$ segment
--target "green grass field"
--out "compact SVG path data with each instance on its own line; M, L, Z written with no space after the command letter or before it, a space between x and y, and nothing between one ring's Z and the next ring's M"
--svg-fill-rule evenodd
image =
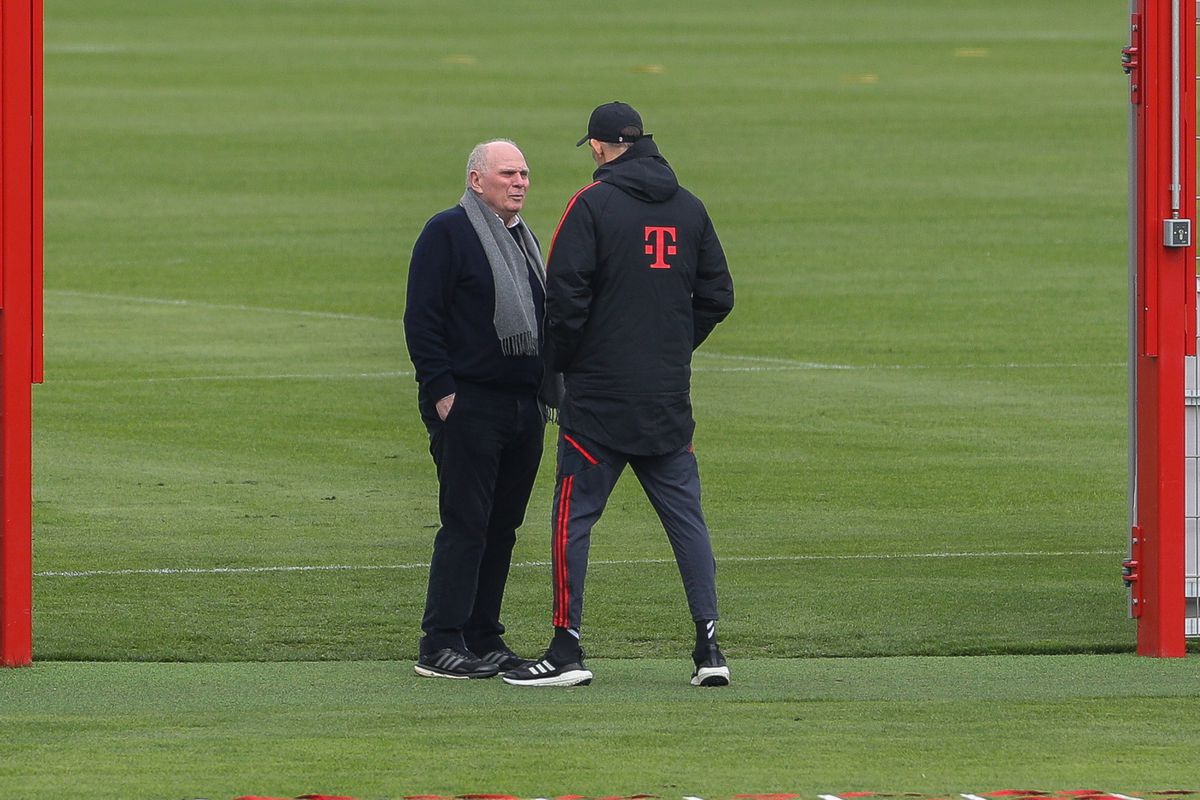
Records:
M910 0L606 3L602 9L530 2L437 5L380 0L46 0L46 382L35 391L35 668L0 675L1 789L12 796L189 797L325 790L372 798L431 792L728 794L773 791L983 791L1004 788L1176 789L1197 774L1197 667L1136 660L1119 567L1126 548L1127 81L1117 64L1128 26L1127 4L1089 0ZM691 625L665 537L632 476L625 476L593 538L584 643L597 665L596 686L556 696L515 696L502 686L430 685L411 676L436 511L435 484L400 326L410 246L428 216L456 202L467 151L480 140L509 135L523 147L534 177L525 217L546 244L568 197L590 179L591 160L574 146L594 105L614 98L634 103L684 182L707 202L737 281L738 307L696 356L693 391L707 511L719 563L723 636L736 681L724 694L686 691ZM549 510L553 465L546 459L518 548L505 609L511 646L533 654L549 638Z
M0 778L18 797L161 798L230 798L244 794L291 797L307 793L396 798L406 794L512 793L519 797L632 795L729 797L735 794L785 791L816 800L817 793L902 787L952 799L960 792L1043 786L1144 792L1149 788L1195 788L1196 718L1200 715L1195 660L1164 662L1124 655L960 658L800 659L742 659L728 692L699 692L687 684L688 666L662 659L592 660L597 682L579 689L524 691L493 681L463 685L411 678L391 662L88 665L46 662L7 679L5 732L24 746L0 761Z

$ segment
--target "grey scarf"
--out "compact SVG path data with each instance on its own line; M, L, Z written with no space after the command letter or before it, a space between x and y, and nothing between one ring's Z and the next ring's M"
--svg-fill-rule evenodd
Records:
M545 289L545 268L536 242L524 224L517 226L525 249L523 254L502 221L480 198L475 192L468 188L459 202L464 209L483 247L492 271L495 287L494 325L503 353L507 356L538 356L539 324L529 282L526 276L528 253L528 263Z

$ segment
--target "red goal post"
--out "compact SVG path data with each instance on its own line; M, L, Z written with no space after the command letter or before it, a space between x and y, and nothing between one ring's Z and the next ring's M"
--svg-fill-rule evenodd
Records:
M1185 655L1185 585L1187 490L1185 394L1185 362L1196 353L1196 250L1194 239L1196 208L1196 0L1131 0L1130 44L1123 52L1124 70L1129 74L1131 147L1130 213L1130 555L1123 568L1130 591L1130 613L1137 621L1137 653L1150 656L1173 657Z
M32 662L32 507L31 384L42 382L42 354L43 106L42 0L0 0L0 666L23 666Z

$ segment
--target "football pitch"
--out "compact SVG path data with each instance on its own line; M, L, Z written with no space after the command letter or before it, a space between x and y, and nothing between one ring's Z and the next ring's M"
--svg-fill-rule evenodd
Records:
M1200 788L1200 667L1135 658L1119 567L1126 550L1127 82L1118 61L1129 30L1126 2L1005 0L753 0L747 3L426 4L389 0L46 0L46 382L34 389L35 667L0 674L0 788L11 797L218 797L322 791L365 798L436 794L727 796L755 792L905 791L939 793L1025 788L1129 791ZM417 679L412 673L436 513L436 486L400 325L409 252L427 217L455 203L470 147L498 135L516 139L533 171L524 217L546 246L567 198L591 179L591 159L573 146L598 102L632 102L684 183L705 201L729 258L738 304L694 359L695 440L718 567L723 642L735 680L726 691L688 687L692 627L666 539L632 475L625 475L594 534L583 630L596 684L560 693ZM535 655L550 637L549 523L553 465L549 447L517 549L504 612L513 649Z

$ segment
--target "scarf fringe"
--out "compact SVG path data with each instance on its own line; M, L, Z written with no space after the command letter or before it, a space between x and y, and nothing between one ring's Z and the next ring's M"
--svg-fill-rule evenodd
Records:
M505 356L536 356L538 353L536 341L532 333L522 332L500 340L501 349Z

